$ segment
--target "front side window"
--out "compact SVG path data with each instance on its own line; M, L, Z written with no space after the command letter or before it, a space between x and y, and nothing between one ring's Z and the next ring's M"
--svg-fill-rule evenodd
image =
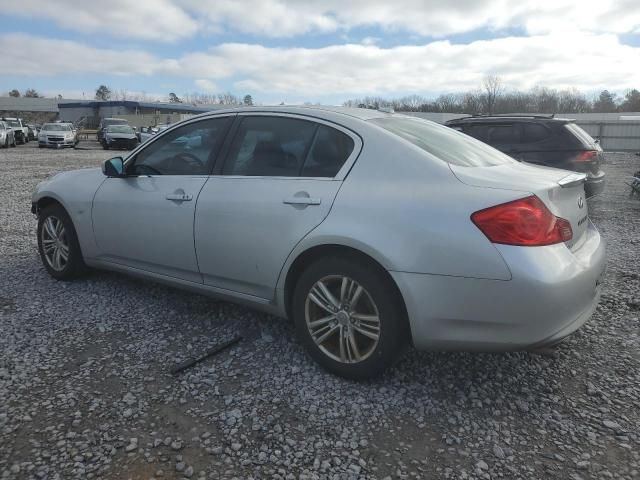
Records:
M204 120L187 124L170 131L156 139L155 141L138 153L132 163L127 166L127 173L133 175L207 175L210 171L218 150L233 117L223 117Z

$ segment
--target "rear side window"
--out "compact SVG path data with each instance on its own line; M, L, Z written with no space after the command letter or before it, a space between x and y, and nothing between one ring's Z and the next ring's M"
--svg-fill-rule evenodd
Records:
M306 159L301 174L302 177L334 177L340 169L352 152L354 148L354 140L347 135L335 129L323 125L318 128L317 133L312 146Z
M294 177L334 177L352 152L354 148L354 142L349 136L333 128L313 122L293 118L269 116L257 116L243 118L233 140L228 157L223 167L222 175Z
M535 143L544 140L548 138L550 134L549 130L544 126L540 124L534 123L523 123L523 143Z
M484 142L487 142L488 136L488 125L470 125L464 127L464 132L472 137Z
M500 145L520 143L521 136L519 127L510 123L506 125L488 125L488 139L486 143Z
M298 176L316 131L317 124L303 120L281 117L256 116L244 118L241 123L235 136L227 159L223 168L223 175L264 176Z
M576 136L585 146L592 146L595 144L595 140L584 130L580 127L574 123L567 123L564 127Z
M370 119L371 122L402 138L443 161L455 165L470 167L478 167L517 163L517 161L486 144L450 128L417 118L399 116Z

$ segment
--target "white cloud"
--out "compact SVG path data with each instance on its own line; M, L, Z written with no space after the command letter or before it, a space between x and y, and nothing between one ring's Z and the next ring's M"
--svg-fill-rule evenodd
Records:
M636 0L522 0L518 1L498 0L398 0L261 0L113 0L107 2L78 0L0 0L0 11L5 14L51 19L64 28L91 34L108 35L115 38L135 38L169 42L192 37L198 32L214 32L238 31L257 36L288 37L310 33L347 32L357 27L377 27L387 30L406 32L424 37L440 37L485 28L489 30L518 27L531 34L539 34L572 30L615 33L638 32L640 27L640 3Z
M374 26L389 30L406 31L424 36L441 36L470 31L481 28L498 29L508 27L521 27L530 33L547 33L553 31L563 31L568 28L600 32L632 32L640 27L640 3L636 0L521 0L517 2L504 0L453 0L444 2L439 0L351 0L346 2L342 0L181 0L182 5L216 31L230 30L274 37L286 37L312 32L322 32L347 31L355 27Z
M198 28L198 22L173 0L121 0L97 1L75 0L0 0L0 11L4 14L9 14L33 18L42 17L53 20L61 27L89 34L102 35L106 34L111 37L136 38L169 42L193 36Z
M194 84L201 90L209 93L216 92L219 90L216 84L210 80L206 79L195 79Z
M213 90L217 83L233 81L237 90L266 93L304 96L312 100L324 96L436 92L452 92L478 87L486 73L497 73L509 87L526 88L539 84L555 87L573 87L590 90L599 88L622 89L640 85L640 48L620 44L617 35L568 32L528 37L510 37L459 44L439 40L423 45L382 48L375 45L347 44L314 49L306 48L268 48L260 45L240 44L224 44L202 52L189 53L177 58L164 59L141 51L121 51L91 48L75 42L43 39L20 35L0 35L0 42L5 48L3 73L29 76L92 73L148 76L150 85L157 85L158 78L187 77L204 90ZM30 55L25 59L21 45L31 45Z

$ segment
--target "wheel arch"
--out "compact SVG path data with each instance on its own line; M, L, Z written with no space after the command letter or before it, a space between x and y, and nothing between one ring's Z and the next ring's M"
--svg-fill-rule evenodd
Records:
M350 259L354 259L374 267L386 278L393 289L393 293L404 318L406 322L406 326L410 333L408 313L404 299L399 287L382 263L371 255L353 247L335 243L331 243L312 246L299 253L291 263L286 273L283 287L283 295L284 309L288 318L292 319L292 309L293 291L299 277L309 265L321 258L331 256L337 256Z

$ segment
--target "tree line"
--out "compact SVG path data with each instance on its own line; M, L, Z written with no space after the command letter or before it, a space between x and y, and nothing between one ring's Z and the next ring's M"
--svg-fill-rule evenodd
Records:
M460 93L446 93L433 98L416 95L410 95L392 99L376 96L368 96L345 101L343 106L372 108L391 107L397 111L453 113L484 114L519 113L581 113L640 112L640 91L633 89L627 91L622 97L605 89L592 99L576 89L556 89L545 87L535 87L527 91L506 89L498 77L490 76L485 79L481 88Z
M229 92L216 94L198 93L188 93L180 97L175 92L170 92L167 98L168 102L173 103L182 103L194 105L210 104L233 105L244 105L249 106L253 105L253 99L249 93L243 97L237 96ZM106 85L101 85L96 89L95 96L96 100L119 100L148 101L154 101L143 93L129 93L126 89L122 89L113 91Z

